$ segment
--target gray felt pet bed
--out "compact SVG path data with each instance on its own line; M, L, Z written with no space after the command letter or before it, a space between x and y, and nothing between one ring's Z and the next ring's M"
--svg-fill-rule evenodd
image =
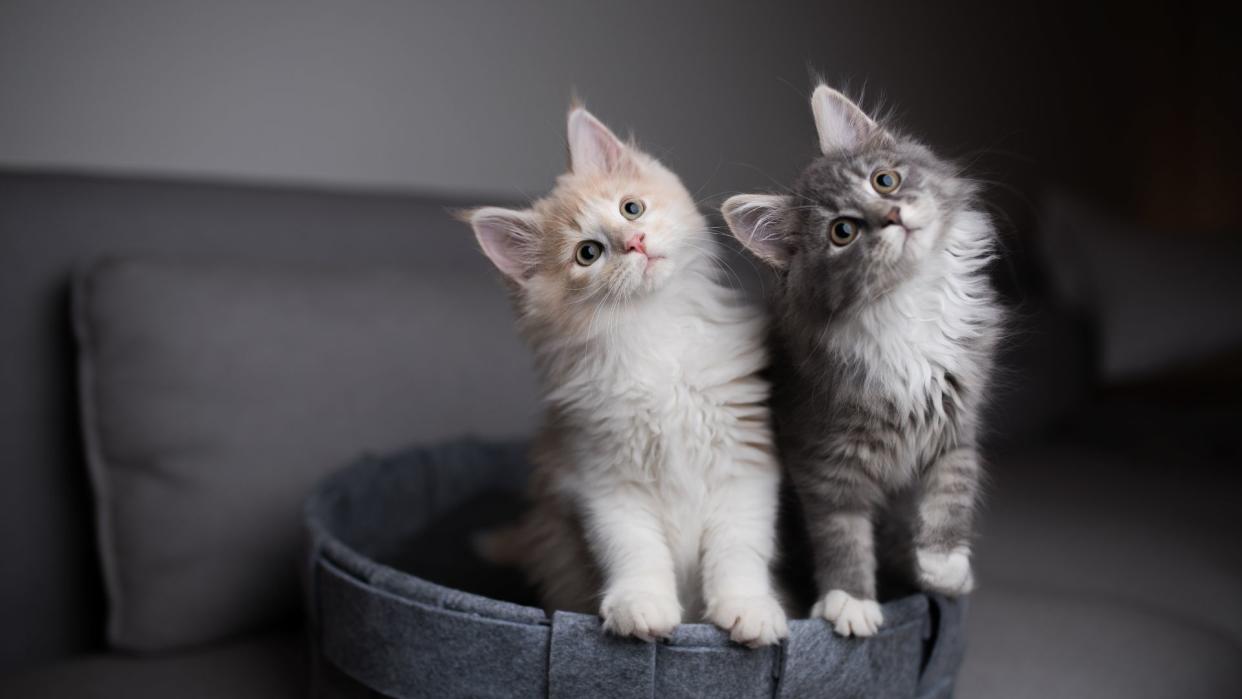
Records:
M557 612L550 618L540 609L516 572L489 567L471 552L471 534L513 518L521 509L520 495L529 469L523 444L492 444L464 441L382 458L366 458L325 480L308 501L305 512L308 541L306 600L310 614L315 696L329 697L582 697L949 697L963 650L961 603L938 597L915 595L884 604L886 624L878 636L865 640L837 638L825 621L792 620L789 639L778 647L751 650L730 643L725 632L706 624L682 624L668 641L654 644L604 635L595 616Z

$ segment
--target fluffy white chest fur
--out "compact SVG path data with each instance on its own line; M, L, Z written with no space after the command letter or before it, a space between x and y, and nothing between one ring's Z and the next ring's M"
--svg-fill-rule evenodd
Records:
M982 269L989 260L989 248L977 242L991 233L986 219L970 211L951 223L944 247L924 264L919 274L835 329L826 340L830 351L866 368L870 389L893 405L899 413L911 420L901 464L903 478L913 477L917 468L932 456L942 441L950 410L967 411L959 387L983 385L999 312Z
M766 408L767 387L755 374L764 366L760 313L736 303L736 296L708 275L714 267L712 238L691 194L670 170L616 135L579 105L566 120L571 165L551 193L523 211L484 206L469 215L483 252L509 280L522 329L534 350L546 401L547 421L534 450L533 508L510 537L549 609L586 609L598 606L605 630L649 640L669 635L686 613L714 621L740 643L766 646L787 635L785 616L771 590L768 567L773 552L778 471L772 452Z
M918 275L873 304L856 317L838 327L826 340L830 350L871 368L870 375L876 382L875 389L905 411L916 409L932 397L935 412L943 417L945 407L937 401L945 392L948 375L974 381L981 368L972 348L981 337L992 332L999 316L982 269L990 258L978 254L978 240L991 233L986 218L969 211L951 224L944 248L925 264Z
M708 280L694 280L641 304L616 310L614 316L598 320L605 325L596 342L544 359L548 403L560 420L561 440L573 466L564 473L558 485L572 501L589 503L588 512L606 512L602 521L619 520L628 532L657 528L652 533L666 544L681 605L689 616L702 617L712 583L703 556L705 542L722 535L729 515L736 512L744 522L748 512L774 512L778 472L773 456L766 409L767 385L756 375L766 362L761 315L739 303L734 293ZM596 545L595 552L607 568L610 562L630 570L645 567L627 555ZM752 527L771 538L771 521ZM588 528L599 519L587 516Z

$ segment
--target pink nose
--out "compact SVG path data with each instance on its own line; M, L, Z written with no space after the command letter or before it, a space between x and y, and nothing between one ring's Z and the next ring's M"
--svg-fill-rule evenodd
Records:
M648 254L645 247L645 233L639 233L630 237L626 242L626 253L636 251L644 255Z
M899 208L893 206L884 218L887 223L895 225L902 225L902 220Z

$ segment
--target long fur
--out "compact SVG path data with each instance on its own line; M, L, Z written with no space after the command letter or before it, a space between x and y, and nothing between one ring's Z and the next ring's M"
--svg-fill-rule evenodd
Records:
M969 563L972 522L981 478L977 448L980 412L988 387L1003 315L986 273L996 239L990 221L978 210L975 186L920 144L878 125L841 94L821 85L813 98L823 153L805 169L788 196L744 195L726 201L724 214L738 239L779 270L773 309L777 318L776 413L780 452L797 495L808 532L819 599L811 613L828 618L843 635L871 635L883 623L877 599L877 570L882 564L926 588L949 594L965 594L973 584ZM828 233L841 216L856 221L862 232L849 243L834 244ZM871 182L876 171L892 169L903 177L894 192L880 193Z
M768 410L769 386L760 375L767 363L764 314L720 281L708 226L679 180L654 159L620 140L579 108L569 118L572 171L562 176L551 194L509 217L517 250L493 242L495 209L474 221L485 251L502 271L517 268L508 278L520 329L533 350L547 415L533 454L532 508L526 518L490 548L498 557L517 558L539 588L546 608L600 613L608 630L647 639L668 634L683 618L708 618L748 645L774 643L787 632L784 614L774 595L769 570L773 552L779 468L774 455ZM586 267L574 263L574 249L583 240L598 240L607 250L599 261ZM631 222L617 213L627 196L644 200L646 212ZM624 249L626 239L644 233L651 263ZM496 552L497 543L521 549Z

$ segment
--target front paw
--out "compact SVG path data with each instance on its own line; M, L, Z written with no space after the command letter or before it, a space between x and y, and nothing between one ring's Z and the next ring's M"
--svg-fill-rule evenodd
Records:
M869 637L877 633L883 622L883 613L877 601L870 599L857 599L840 589L832 590L813 606L811 613L812 617L822 616L834 625L834 630L838 635L845 636Z
M958 547L947 551L919 548L917 555L921 582L926 589L950 596L958 596L966 594L973 590L974 583L969 556L969 549Z
M681 608L676 596L661 593L630 589L611 591L605 595L600 611L605 631L622 636L633 636L646 641L651 641L669 636L681 620Z
M770 595L726 598L712 605L707 611L706 616L712 623L729 632L732 641L753 648L777 643L788 635L788 627L784 610L778 601Z

